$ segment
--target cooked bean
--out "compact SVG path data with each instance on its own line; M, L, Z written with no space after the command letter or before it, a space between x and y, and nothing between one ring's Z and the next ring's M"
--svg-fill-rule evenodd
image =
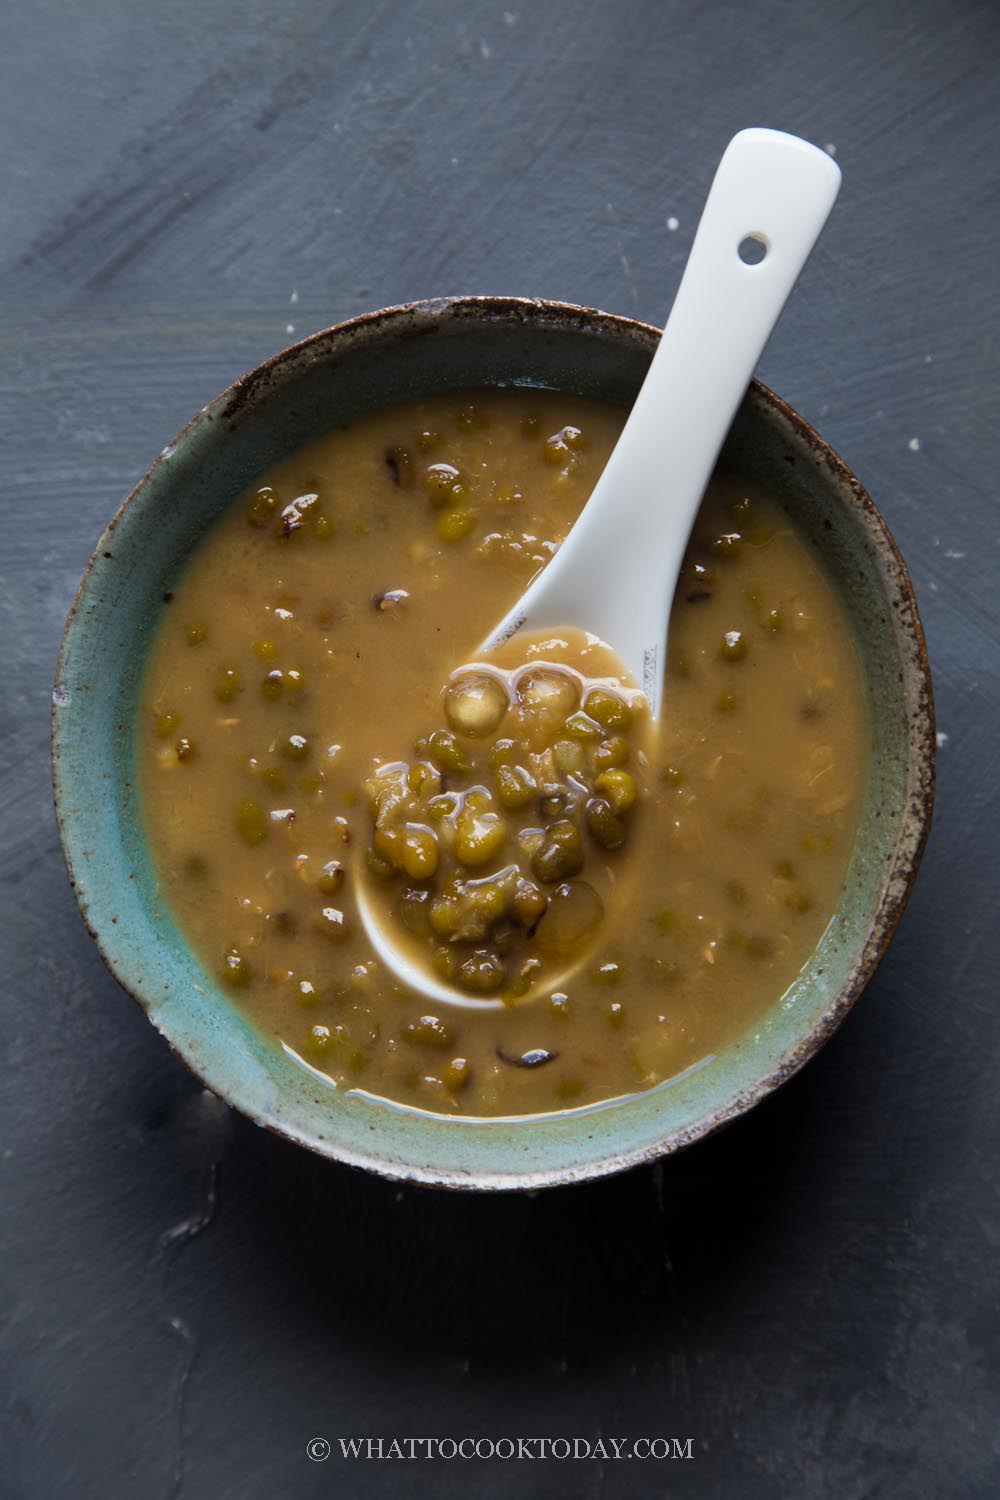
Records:
M318 1024L311 1027L307 1035L305 1045L306 1050L313 1055L321 1058L327 1055L331 1047L333 1038L329 1027Z
M509 707L507 691L502 679L484 672L467 671L456 675L446 689L444 704L446 717L451 728L456 732L471 738L480 738L492 733L498 728Z
M544 819L551 820L560 818L574 809L578 799L577 795L570 787L547 783L540 788L539 810Z
M294 733L279 738L277 745L278 752L287 759L298 761L305 759L310 753L310 742L306 737L300 734Z
M457 1092L466 1086L471 1075L471 1066L468 1060L462 1057L455 1057L445 1064L442 1070L442 1080L446 1087L453 1092Z
M586 767L586 752L584 747L580 742L570 739L557 740L553 746L553 759L558 770L565 775L581 776L584 772Z
M517 878L517 866L509 865L493 875L470 880L464 879L458 883L458 889L467 909L476 913L489 925L500 920L508 911Z
M220 702L231 703L241 689L241 677L239 671L232 666L224 665L219 670L214 691L216 697Z
M507 826L497 813L479 812L467 805L459 815L456 828L455 854L461 863L470 866L478 866L488 861L500 852L507 838Z
M409 452L405 447L397 445L387 448L385 456L385 462L393 482L401 488L406 489L412 487L413 477L413 467Z
M726 532L718 535L710 540L708 544L709 550L715 555L723 559L732 560L739 556L743 546L743 536L738 532Z
M609 802L616 813L620 814L629 810L635 803L638 793L638 787L635 779L630 772L619 768L613 768L599 774L595 780L595 788Z
M429 924L433 932L439 937L456 938L465 919L465 909L455 895L440 895L432 900L428 914Z
M604 906L599 895L589 883L581 880L571 880L559 884L549 897L547 909L537 928L537 938L540 948L562 954L572 952L593 936L603 920Z
M441 793L430 798L426 804L426 812L431 822L440 823L455 817L461 805L461 799L452 793Z
M402 826L384 825L380 824L376 829L373 842L374 851L400 872L415 880L430 879L438 869L439 853L437 840L432 830L421 825L406 821Z
M626 837L626 829L624 823L605 797L595 797L588 800L585 811L588 830L597 843L606 850L616 850L624 844Z
M427 936L431 930L429 915L431 899L429 890L410 887L403 892L398 903L398 911L403 924L409 932L416 936Z
M235 988L245 988L252 982L253 974L251 967L234 946L224 955L221 976L226 983Z
M518 809L527 805L532 801L537 789L534 779L524 767L519 765L499 765L495 774L497 797L502 806L510 810Z
M577 708L579 701L579 688L574 678L567 673L549 669L535 669L523 674L518 681L517 689L519 700L529 712L544 715L547 719L564 721Z
M587 442L584 432L575 426L567 425L558 432L547 438L543 446L542 455L544 462L553 466L566 464L574 458L575 453L586 447Z
M604 740L591 751L591 763L595 773L600 773L609 769L625 765L631 756L627 741L622 736L614 736Z
M402 853L402 870L412 879L421 881L429 879L436 873L439 861L439 847L434 832L430 829L421 825L408 822L405 826Z
M583 852L580 831L575 823L567 819L559 819L548 826L541 844L532 856L531 863L532 869L537 878L545 884L564 880L578 873L583 864Z
M268 816L259 803L252 799L245 799L237 806L235 818L237 829L244 840L251 845L259 844L267 834L269 826Z
M452 880L442 894L434 898L429 908L429 919L432 930L438 935L456 941L480 942L485 939L507 911L516 870L511 868L481 880Z
M718 652L724 661L735 662L744 659L747 653L748 645L746 637L743 632L736 630L731 630L724 633Z
M545 911L548 903L548 898L534 882L522 877L518 879L511 900L511 912L516 921L522 926L530 930L535 926Z
M493 952L486 950L478 950L459 966L456 980L465 989L479 993L493 993L504 985L507 977L505 968L499 957Z
M466 493L459 470L449 463L437 463L429 466L422 475L422 484L432 507L436 509L446 508L452 505Z
M553 466L562 465L572 460L573 455L571 450L559 435L553 435L546 439L542 449L542 456L545 463Z
M425 762L417 762L409 768L406 778L408 790L417 795L428 798L435 796L441 783L440 773L432 766Z
M272 523L277 513L279 504L277 495L270 486L263 486L253 495L247 507L246 518L249 524L258 529L264 528Z
M691 578L684 596L687 603L706 602L712 598L715 579L713 571L702 564L696 562L691 569Z
M375 594L372 599L373 606L380 612L385 613L397 614L410 598L409 591L402 589L392 589L384 592Z
M346 915L341 909L330 906L324 906L321 911L314 930L319 934L339 941L350 935L350 927Z
M424 743L430 758L441 770L459 772L468 772L470 765L455 735L448 731L439 730L433 732ZM418 742L418 753L422 742Z
M425 1046L441 1050L451 1047L453 1038L450 1028L439 1018L433 1015L426 1015L413 1022L408 1023L403 1029L403 1036L406 1041L417 1046Z
M563 726L565 733L573 738L586 742L594 742L602 739L605 731L603 726L583 711L578 711L568 716Z
M338 893L343 886L345 879L345 872L344 867L338 860L331 860L324 865L316 883L316 887L323 895L333 895Z
M630 704L616 694L604 688L595 688L588 692L583 705L586 713L606 729L627 730L632 726L634 715Z
M496 1056L509 1065L529 1069L536 1068L556 1060L559 1054L544 1048L532 1048L520 1053L512 1052L499 1045L496 1049Z
M476 526L476 515L469 510L457 509L446 510L437 520L437 533L441 540L447 543L456 543L466 538Z
M521 753L521 748L515 739L508 738L498 738L490 749L487 756L487 763L491 769L496 770L501 766L514 764Z
M304 527L310 512L320 499L317 493L302 494L283 507L276 521L276 532L282 538L287 539Z

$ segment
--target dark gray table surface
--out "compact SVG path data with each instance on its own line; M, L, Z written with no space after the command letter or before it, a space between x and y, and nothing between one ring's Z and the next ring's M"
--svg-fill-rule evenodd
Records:
M1000 1390L997 921L998 503L1000 9L988 0L833 0L502 1L252 0L13 0L0 19L3 740L0 884L4 925L1 1500L359 1496L691 1496L980 1500L1000 1494ZM672 296L714 164L730 133L749 122L789 128L835 148L846 178L838 209L763 362L763 375L841 450L883 509L913 570L935 671L941 745L936 823L911 908L870 992L822 1056L750 1118L663 1166L589 1188L487 1200L404 1189L314 1159L213 1106L102 968L66 886L51 813L46 746L54 655L73 590L105 520L169 437L230 379L292 339L362 310L416 297L475 291L555 296L661 320ZM691 1436L692 1458L667 1461L342 1460L335 1439L349 1435ZM312 1437L335 1443L327 1463L306 1457Z

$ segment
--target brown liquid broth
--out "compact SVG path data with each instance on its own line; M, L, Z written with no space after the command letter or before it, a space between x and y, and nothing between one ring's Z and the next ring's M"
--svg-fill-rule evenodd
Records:
M414 737L442 725L441 688L564 537L599 475L624 421L620 409L550 392L493 391L434 398L377 412L309 446L262 478L284 503L313 492L332 536L248 525L246 498L214 524L176 586L150 657L139 729L142 801L162 893L209 974L242 1003L258 1025L338 1083L421 1108L485 1116L572 1108L649 1087L718 1052L778 1002L810 955L840 902L867 773L868 729L861 676L849 624L816 558L783 511L734 476L716 475L702 508L673 609L662 723L611 879L618 889L597 944L554 1006L543 993L499 1012L449 1011L409 993L376 963L354 912L352 869L370 844L371 820L362 785L375 759L411 758ZM464 539L443 542L420 477L427 465L446 461L460 470L474 526ZM236 807L249 799L265 810L267 833L253 846L237 830ZM267 671L302 672L303 687L268 701L260 691ZM446 1045L421 1045L405 1029L432 1011L445 1025ZM545 439L569 425L583 432L582 447L546 462ZM331 860L347 867L342 890L323 896L315 876ZM514 1067L500 1058L538 1048L557 1055L540 1067ZM305 758L289 761L272 746L291 734L307 739ZM408 488L385 454L399 445L411 460ZM742 631L746 655L723 660L723 637ZM239 685L227 702L216 696L224 667L236 670ZM322 910L341 910L347 934L332 937ZM239 986L226 979L229 951L240 954ZM421 450L418 433L438 438Z

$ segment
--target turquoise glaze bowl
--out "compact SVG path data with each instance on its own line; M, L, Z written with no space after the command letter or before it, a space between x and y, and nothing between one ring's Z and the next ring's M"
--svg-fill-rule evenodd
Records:
M325 1156L400 1178L477 1189L531 1188L597 1177L670 1153L735 1118L796 1071L832 1033L863 990L892 936L914 878L932 814L935 739L930 679L917 608L905 566L877 509L848 470L797 414L759 384L747 394L727 444L726 459L775 497L819 548L854 623L872 714L872 767L865 808L841 906L809 964L760 1024L696 1071L628 1099L557 1115L480 1122L414 1112L335 1089L258 1032L191 953L160 894L144 838L135 775L137 697L147 655L168 594L206 527L262 471L308 440L371 407L439 391L485 384L534 384L631 405L656 346L660 331L627 319L565 304L488 297L426 302L373 313L317 334L254 369L198 414L160 456L108 526L81 584L67 624L53 697L53 754L57 814L68 870L85 922L113 974L204 1085L255 1121Z

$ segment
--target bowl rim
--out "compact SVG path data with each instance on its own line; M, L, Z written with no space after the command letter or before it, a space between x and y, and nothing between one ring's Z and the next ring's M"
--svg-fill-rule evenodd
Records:
M908 804L900 811L898 833L880 901L849 977L800 1041L756 1082L687 1127L670 1130L658 1140L575 1165L503 1171L474 1169L470 1172L382 1158L377 1151L356 1151L308 1134L249 1104L233 1102L188 1048L158 1027L174 1054L201 1084L256 1124L318 1155L395 1180L461 1190L529 1190L594 1180L664 1158L705 1137L747 1112L802 1068L834 1034L870 982L895 933L911 893L930 830L936 784L936 736L933 691L925 637L909 571L883 515L846 463L799 412L756 378L745 399L760 412L782 423L821 466L861 519L893 588L891 632L900 641L906 726ZM652 352L663 330L630 316L559 300L497 295L460 295L407 302L365 312L317 331L268 357L240 376L190 418L130 490L103 531L74 594L59 647L52 701L50 740L55 817L66 871L85 926L110 974L151 1021L149 1005L119 956L109 950L91 913L84 870L76 858L71 820L64 806L63 751L57 711L67 651L95 569L123 517L177 447L205 423L219 417L224 428L252 416L256 396L303 371L303 359L337 344L395 331L416 320L427 333L451 319L511 323L625 337Z

